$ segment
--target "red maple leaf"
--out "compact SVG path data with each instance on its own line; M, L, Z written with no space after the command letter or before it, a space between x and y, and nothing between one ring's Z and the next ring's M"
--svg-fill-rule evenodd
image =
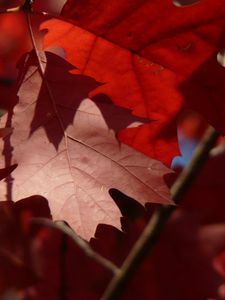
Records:
M45 40L46 45L54 44L63 47L66 51L66 58L77 66L80 72L94 77L96 80L107 83L98 89L108 95L117 104L130 108L136 113L158 121L134 130L127 130L121 134L121 140L139 150L168 164L177 151L176 142L176 124L178 115L184 107L196 110L205 117L207 121L223 133L225 132L223 116L224 106L224 70L217 62L216 55L224 47L224 22L225 10L222 0L206 0L186 8L176 7L171 0L131 1L123 0L118 2L89 0L85 1L79 1L69 0L63 8L62 16L72 21L77 27L58 20L53 20L44 25L49 30Z
M134 117L126 109L114 106L106 96L99 94L92 100L87 98L90 91L101 84L87 75L73 74L69 71L75 68L62 58L50 52L38 54L39 58L31 53L20 63L21 73L19 80L18 101L13 110L2 118L1 124L10 124L14 129L12 134L5 138L1 146L3 153L0 160L8 166L12 163L18 163L18 168L12 173L12 178L1 185L1 195L10 200L16 201L33 193L42 195L48 198L54 219L64 219L84 237L89 238L93 235L95 228L99 222L110 223L118 226L119 220L118 210L108 194L108 189L116 188L144 203L149 201L160 203L172 203L169 194L169 190L164 181L163 176L171 171L159 162L149 158L127 146L119 143L115 135L116 131L125 126L135 126L147 119Z
M34 193L42 194L48 198L54 218L64 218L86 238L90 238L99 222L95 237L90 242L92 246L119 266L142 231L151 214L152 205L142 206L147 202L171 203L163 177L169 172L162 164L145 156L126 146L125 143L168 164L177 151L176 132L176 120L183 108L193 108L201 112L208 121L224 132L223 114L224 70L216 63L216 55L223 43L225 10L220 1L205 0L195 6L184 9L173 6L171 1L125 1L115 2L90 0L67 1L63 11L63 17L72 19L78 27L64 21L33 14L31 27L37 26L39 21L47 20L41 27L49 30L44 39L44 47L51 52L42 53L33 40L35 51L30 53L21 61L17 90L9 89L13 99L0 104L9 110L0 123L6 125L6 129L0 131L2 152L1 161L0 179L4 179L18 165L14 172L0 184L1 199L16 200ZM174 214L153 251L138 271L123 299L203 299L215 296L222 280L212 267L213 258L223 251L225 234L223 201L224 191L224 155L214 157L202 171L186 195L183 205ZM0 279L0 292L8 298L8 289L23 288L23 295L30 299L99 299L111 275L85 255L69 238L58 231L41 226L30 226L31 217L51 218L46 200L39 195L14 203L10 201L0 203L1 220L0 229L0 263L3 275ZM6 44L0 42L0 49L6 50L5 58L13 58L13 68L19 56L31 47L27 39L27 30L23 29L16 34L23 37L24 44L20 41L18 53L12 46L11 39ZM58 11L52 1L35 1L34 10ZM224 277L224 255L217 259L217 268ZM118 225L119 213L117 205L122 213L121 221L122 231L108 224ZM37 44L41 39L41 34L34 28ZM2 75L6 67L3 59L2 64ZM23 19L22 14L15 14L16 18ZM183 4L197 1L183 0ZM119 192L136 198L139 202ZM88 276L93 271L97 276ZM56 3L61 6L63 1Z

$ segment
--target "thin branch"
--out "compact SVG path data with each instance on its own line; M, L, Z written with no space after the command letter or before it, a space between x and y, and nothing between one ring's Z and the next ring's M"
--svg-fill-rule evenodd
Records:
M176 204L178 204L181 200L184 194L191 184L196 177L201 168L207 160L209 156L210 151L215 144L217 140L220 135L218 131L217 131L212 127L210 125L202 141L196 149L190 162L187 166L187 167L183 169L182 173L180 174L178 178L173 185L171 189L171 195Z
M78 236L69 226L64 223L66 222L60 221L54 222L48 219L44 218L34 218L30 221L33 223L43 225L60 231L72 239L75 243L86 255L87 256L95 261L110 271L114 274L120 273L120 269L110 261L100 255L91 248L88 243Z
M158 239L169 217L176 208L176 206L168 206L162 205L159 210L155 212L139 238L131 250L124 262L121 268L121 272L117 273L112 280L106 290L101 300L116 300L121 296L131 278L146 256L154 246ZM180 203L184 194L187 190L193 181L203 165L209 157L209 153L219 136L219 133L210 126L201 144L196 149L190 162L180 175L172 187L171 192L172 197L176 204Z

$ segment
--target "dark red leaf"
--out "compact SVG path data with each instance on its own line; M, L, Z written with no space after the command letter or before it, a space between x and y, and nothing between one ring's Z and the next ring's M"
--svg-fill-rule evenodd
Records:
M19 289L26 287L32 283L36 282L38 276L38 272L35 263L36 258L33 252L35 245L33 244L33 240L36 235L34 231L31 231L30 223L30 219L34 217L42 217L51 218L47 200L40 196L33 196L14 203L9 201L4 202L0 202L0 270L1 268L0 277L0 295L1 295L10 290Z
M116 188L129 195L136 198L142 203L148 202L171 203L168 189L162 177L171 171L159 162L149 158L118 142L115 135L117 130L127 126L136 126L147 119L132 116L126 108L115 107L110 98L98 93L92 100L88 99L89 92L101 85L89 76L71 73L73 66L55 54L47 52L41 54L40 59L44 73L43 77L39 72L38 60L31 53L23 66L21 62L21 83L18 93L18 103L14 108L14 114L5 115L1 120L2 124L10 122L15 131L5 139L1 146L4 151L1 159L7 162L16 161L18 166L14 173L11 181L1 185L1 195L10 198L15 201L32 193L40 194L48 198L52 210L53 218L58 219L65 219L80 234L87 239L92 236L98 223L107 223L119 226L119 212L107 191L111 188Z
M39 239L39 244L38 253L39 279L37 283L29 287L26 291L26 295L33 300L45 300L72 299L91 299L95 300L99 299L102 294L112 275L109 271L105 269L90 258L86 256L80 248L68 237L62 234L60 231L42 226L42 239Z

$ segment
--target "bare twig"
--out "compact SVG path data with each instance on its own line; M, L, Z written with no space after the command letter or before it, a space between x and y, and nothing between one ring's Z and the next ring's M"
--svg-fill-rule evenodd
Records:
M91 248L88 243L78 236L69 226L64 223L66 222L60 221L54 222L48 219L44 218L34 218L30 221L33 223L38 224L52 228L60 231L65 234L72 239L79 248L89 257L110 271L114 274L117 274L120 270L119 268L110 261L100 255Z
M220 135L213 127L209 126L208 130L206 132L205 136L202 141L196 149L190 162L187 167L183 169L182 173L181 173L176 181L173 185L171 189L171 195L174 201L178 204L182 198L183 195L189 187L190 185L193 181L201 168L208 158L209 157L209 153L212 148Z
M110 283L101 300L116 300L121 296L127 284L134 273L143 261L146 256L154 246L160 235L169 217L177 206L168 206L162 205L159 210L155 212L141 235L131 250L124 262L121 268L121 271L116 274ZM172 187L171 192L172 197L176 204L180 202L185 192L196 177L196 176L203 165L208 158L210 151L220 134L210 126L201 144L196 149L190 162L180 175Z

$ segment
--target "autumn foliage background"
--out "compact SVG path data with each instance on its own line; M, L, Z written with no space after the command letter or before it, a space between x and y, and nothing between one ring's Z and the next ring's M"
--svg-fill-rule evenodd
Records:
M0 299L5 300L101 299L113 275L109 269L85 253L84 249L74 242L71 233L76 234L86 241L84 247L92 249L118 267L122 266L124 261L155 211L162 205L175 205L169 190L183 169L188 163L196 146L200 144L207 128L212 125L217 131L219 136L208 158L166 224L153 248L138 268L121 295L121 299L182 300L225 299L225 215L224 194L225 178L224 117L225 73L223 55L224 45L225 6L222 0L182 1L162 0L122 0L118 1L100 0L87 0L49 1L35 0L31 8L28 1L0 1L0 106L1 110L0 131L0 180ZM66 234L68 228L74 230Z

